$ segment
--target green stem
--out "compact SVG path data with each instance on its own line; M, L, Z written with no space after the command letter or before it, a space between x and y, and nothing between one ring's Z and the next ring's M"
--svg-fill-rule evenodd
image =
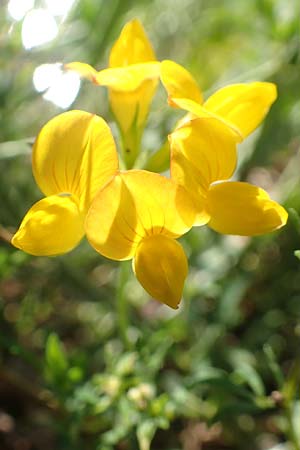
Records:
M117 311L117 322L119 330L120 336L124 345L127 350L131 348L131 344L128 338L128 323L129 325L128 316L128 305L125 293L125 288L129 273L130 265L129 263L124 261L120 263L119 270L118 282L116 295Z
M293 408L292 404L289 403L286 407L285 412L286 410L286 416L288 424L288 433L289 439L293 446L294 450L300 450L300 444L297 433L296 434L295 425L293 419Z
M287 433L294 450L300 450L300 442L298 430L299 430L299 423L294 423L299 421L298 414L294 415L294 410L296 403L297 393L299 388L300 372L300 360L296 359L293 364L290 370L286 380L282 388L282 392L284 401L283 405L288 426Z
M127 170L132 169L140 152L141 139L142 135L140 130L133 128L128 131L126 135L122 134L122 156Z

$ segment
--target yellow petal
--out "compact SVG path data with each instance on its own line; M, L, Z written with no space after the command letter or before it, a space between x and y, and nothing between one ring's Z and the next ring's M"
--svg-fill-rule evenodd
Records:
M195 214L194 207L191 200L183 188L172 181L158 174L140 170L132 170L127 172L120 173L97 194L88 213L85 225L88 240L97 251L108 258L119 260L131 259L134 255L138 244L146 236L161 234L171 237L179 237L190 229L194 222Z
M137 278L146 291L154 298L159 301L166 304L176 310L181 299L184 284L188 271L188 265L185 253L180 244L176 241L163 235L154 235L141 241L136 252L133 263L133 267Z
M206 199L210 184L216 181L229 179L234 172L236 165L237 159L235 138L232 134L230 129L215 118L204 118L191 120L176 130L169 136L171 149L171 177L178 183L183 186L192 197L197 209L197 214L196 225L204 225L209 219L209 215L205 208Z
M184 98L172 98L172 102L178 107L187 111L191 114L191 118L215 118L228 127L237 142L242 142L242 136L238 128L233 124L226 120L222 116L218 115L192 100Z
M77 73L83 78L85 78L93 82L97 81L96 80L97 71L93 67L88 64L79 62L72 62L64 65L64 69L66 70L73 71Z
M172 106L176 105L172 103L172 97L177 98L184 98L192 100L200 104L203 102L202 94L195 80L189 72L185 68L174 62L170 60L164 60L161 64L161 80L168 94L170 103Z
M133 19L124 26L110 53L109 63L109 67L120 67L142 62L153 61L156 59L152 46L141 23L137 19Z
M82 111L70 111L59 115L50 120L41 130L36 140L33 151L33 172L38 185L46 196L61 193L70 193L75 195L79 200L80 209L87 210L92 199L96 193L116 172L118 168L118 159L114 141L109 127L101 117Z
M129 92L134 91L146 80L158 80L160 72L160 62L147 62L145 63L134 64L129 66L116 68L110 68L102 70L98 72L95 78L95 82L100 85L109 87L115 90L125 92Z
M78 204L75 198L71 196L64 196L54 195L42 199L32 206L25 216L18 230L12 239L12 244L16 247L30 254L37 256L51 256L68 252L74 248L82 238L84 234L84 230L83 226L84 218L83 214L79 211Z
M263 189L247 183L241 182L223 182L211 186L208 197L208 207L211 217L211 221L207 224L214 230L224 234L232 234L248 236L253 236L267 233L275 230L285 225L287 220L288 215L285 209L280 205L270 199L268 195Z
M148 115L149 107L156 89L157 82L153 80L146 80L139 88L132 92L123 92L110 89L110 102L111 108L118 122L122 132L125 134L132 128L132 132L136 129L142 127Z
M210 97L203 105L209 111L221 116L222 118L236 126L240 131L244 138L250 134L261 122L268 112L272 104L277 99L277 92L276 85L272 83L262 82L254 82L246 84L235 84L227 86L219 90Z
M109 96L111 109L119 126L122 137L122 143L123 159L127 168L132 168L140 150L140 144L144 127L148 114L151 103L157 87L157 80L153 80L149 79L144 81L135 91L128 92L124 92L113 89L109 89Z

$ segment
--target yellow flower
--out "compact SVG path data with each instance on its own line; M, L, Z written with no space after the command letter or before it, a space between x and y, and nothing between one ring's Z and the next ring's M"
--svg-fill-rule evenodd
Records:
M271 200L266 192L260 188L245 182L228 181L235 169L237 160L236 147L236 137L234 132L226 125L216 118L205 117L191 120L175 130L169 137L171 149L171 178L185 188L194 202L197 212L194 225L202 225L206 224L216 231L225 234L250 235L258 235L273 231L285 225L288 216L286 210L276 202Z
M66 69L77 71L82 76L89 79L98 85L109 87L109 98L111 108L121 131L123 143L123 158L128 168L132 167L138 155L142 134L150 105L156 89L159 77L160 64L156 59L153 49L141 24L136 18L125 25L119 37L115 43L110 53L109 62L109 68L98 72L92 67L85 63L75 62L65 65Z
M272 104L277 99L277 90L275 84L267 82L256 82L241 84L232 84L220 89L203 102L202 94L196 82L190 73L185 68L172 61L166 60L161 62L161 80L167 90L169 102L171 106L178 107L187 111L195 117L213 117L217 118L236 132L236 139L240 141L247 137L250 133L256 129L268 112Z
M41 130L34 145L32 159L33 173L39 187L46 197L34 204L25 216L18 230L12 239L12 244L28 253L35 255L55 255L69 251L78 244L84 234L84 220L90 204L96 193L118 170L118 159L114 141L109 127L102 118L83 111L71 111L59 115L48 122Z
M181 246L175 239L187 232L195 221L195 210L191 200L183 188L172 181L158 174L140 170L132 170L117 174L105 187L98 192L89 210L85 223L86 235L91 245L101 254L113 260L128 260L133 259L133 269L137 278L147 292L156 299L168 305L173 308L177 308L182 295L182 291L188 268L186 257Z

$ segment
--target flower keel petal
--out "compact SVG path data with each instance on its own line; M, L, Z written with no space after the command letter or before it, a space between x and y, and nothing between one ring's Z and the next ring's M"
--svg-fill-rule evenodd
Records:
M133 263L133 268L137 278L146 291L154 298L159 301L166 304L172 308L177 309L182 296L183 287L188 271L188 265L186 257L182 247L177 241L162 235L155 235L144 239L139 245Z

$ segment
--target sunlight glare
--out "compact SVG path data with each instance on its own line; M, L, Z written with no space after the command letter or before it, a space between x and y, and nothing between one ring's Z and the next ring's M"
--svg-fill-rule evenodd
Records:
M22 20L25 15L29 10L33 8L34 4L34 0L10 0L7 7L10 15L14 20L18 21Z
M63 109L67 109L75 100L80 87L80 76L74 72L63 72L61 68L61 64L57 63L58 64L44 64L36 68L33 77L33 82L35 89L39 92L46 91L43 96L46 100L50 101Z
M25 17L22 26L22 39L23 45L27 50L32 48L46 43L52 40L56 37L58 32L58 28L56 22L54 18L47 10L43 9L35 9L28 12Z
M63 0L65 1L59 0L46 0L47 9L55 16L65 16L69 11L73 5L75 1L76 0Z

